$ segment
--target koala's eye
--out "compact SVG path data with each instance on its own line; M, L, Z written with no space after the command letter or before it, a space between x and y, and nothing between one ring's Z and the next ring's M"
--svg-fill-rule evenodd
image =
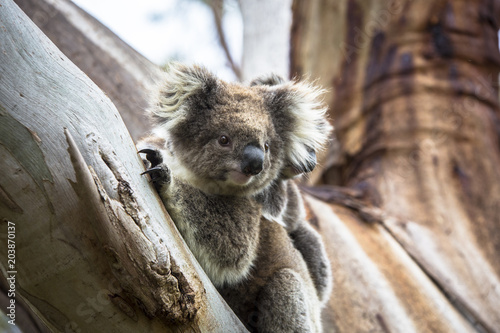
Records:
M228 145L230 141L229 139L230 138L224 135L221 135L218 140L219 144L224 146Z
M265 150L265 152L268 152L269 148L269 144L266 142L264 146Z

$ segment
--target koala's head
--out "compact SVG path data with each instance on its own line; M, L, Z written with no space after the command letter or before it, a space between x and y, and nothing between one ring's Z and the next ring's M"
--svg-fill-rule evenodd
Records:
M321 97L325 91L308 82L286 81L279 76L272 74L256 78L250 83L250 87L265 86L274 96L271 104L274 111L273 116L275 124L284 143L285 156L283 162L283 167L280 173L282 178L288 179L313 170L317 164L316 153L323 149L333 129L326 117L327 109L323 103Z
M315 153L326 141L331 127L324 117L325 109L318 100L321 91L307 84L291 82L280 82L276 84L263 80L249 87L220 80L205 69L197 66L189 67L174 63L167 70L150 111L157 124L156 133L167 138L169 150L173 158L169 165L174 176L178 177L207 193L227 195L250 195L258 192L267 186L274 180L284 174L288 177L312 170L316 162Z

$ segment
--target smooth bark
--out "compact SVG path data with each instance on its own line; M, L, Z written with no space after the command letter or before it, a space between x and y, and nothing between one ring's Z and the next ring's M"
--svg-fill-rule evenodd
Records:
M18 5L55 45L97 85L106 93L118 110L135 142L149 130L148 122L143 112L148 105L148 92L150 87L160 76L160 68L148 60L128 45L101 23L81 9L69 0L15 0Z

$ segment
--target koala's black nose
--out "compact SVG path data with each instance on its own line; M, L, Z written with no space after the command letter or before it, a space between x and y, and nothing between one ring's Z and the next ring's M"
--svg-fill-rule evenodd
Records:
M264 155L264 151L258 147L252 145L248 145L244 148L243 153L241 168L242 172L247 175L256 175L260 173L263 169Z

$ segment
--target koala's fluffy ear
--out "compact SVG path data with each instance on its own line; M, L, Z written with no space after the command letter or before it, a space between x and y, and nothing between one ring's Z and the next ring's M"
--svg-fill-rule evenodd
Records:
M158 84L151 97L151 105L148 111L151 116L154 120L168 129L172 128L187 115L189 107L188 103L197 103L198 106L204 107L208 107L214 98L214 91L217 89L218 83L217 77L203 67L195 66L188 66L178 63L171 63L164 71L162 81Z
M267 75L258 77L251 81L250 86L259 86L257 85L272 86L279 85L285 83L285 81L281 76L274 74L269 74L271 75Z
M325 91L311 83L305 82L290 81L269 86L270 93L270 98L269 105L272 111L275 127L284 141L285 145L286 160L282 174L286 177L290 178L303 173L312 171L316 165L316 153L323 149L328 141L332 130L333 129L327 118L327 108L323 101L322 97Z

